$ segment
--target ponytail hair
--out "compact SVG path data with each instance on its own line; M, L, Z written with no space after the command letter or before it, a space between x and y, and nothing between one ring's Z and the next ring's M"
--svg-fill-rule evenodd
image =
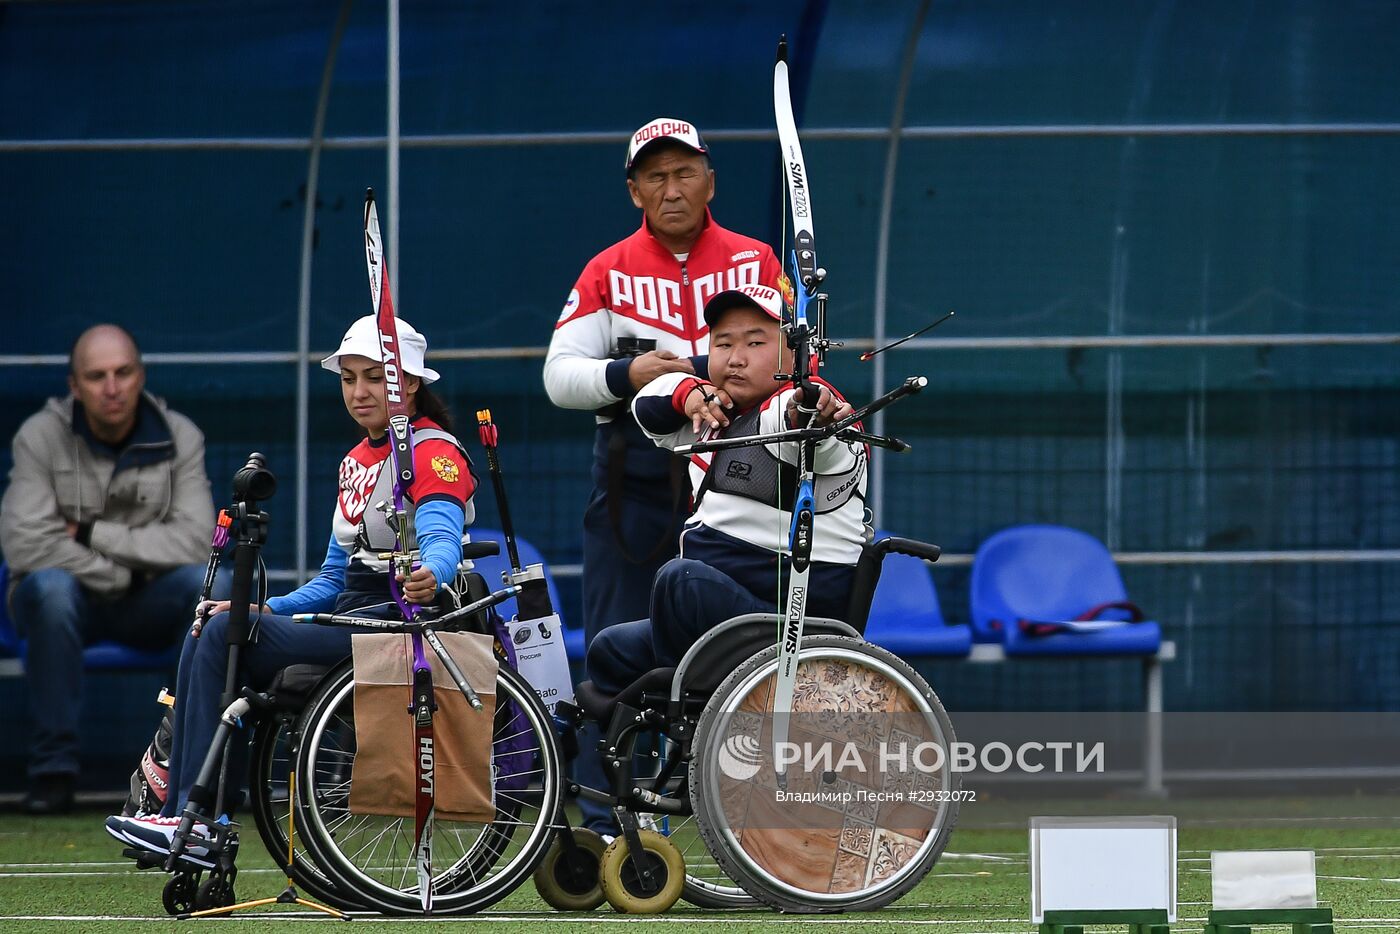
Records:
M415 399L417 413L431 419L448 432L452 432L452 418L447 406L441 399L430 390L425 383L420 383Z

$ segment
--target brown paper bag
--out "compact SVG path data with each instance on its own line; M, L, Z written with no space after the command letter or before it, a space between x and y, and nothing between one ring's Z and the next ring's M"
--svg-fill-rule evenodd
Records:
M411 637L406 634L355 634L352 638L356 754L351 773L350 813L414 818L419 761L409 707L411 699ZM474 711L434 652L424 645L432 671L437 710L434 714L434 784L436 820L490 822L495 816L491 763L497 668L490 635L442 632L439 636L483 704L483 711Z

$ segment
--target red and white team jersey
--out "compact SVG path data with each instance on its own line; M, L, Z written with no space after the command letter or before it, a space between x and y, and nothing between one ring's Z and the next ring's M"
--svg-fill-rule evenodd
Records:
M395 538L382 513L374 508L378 502L392 502L393 476L388 468L389 438L387 434L378 439L365 438L344 456L339 469L338 494L333 523L335 541L348 553L351 568L358 566L379 572L387 572L387 563L378 558L379 553L393 550ZM429 419L421 417L413 421L415 481L407 496L413 510L436 499L453 502L466 512L466 525L471 523L471 500L475 484L466 456L454 438Z
M656 340L656 349L674 352L679 358L707 354L709 335L702 314L705 303L718 292L756 283L778 288L782 268L770 247L759 241L730 231L717 224L707 210L705 227L684 260L675 256L653 237L644 220L640 230L600 253L587 264L568 298L553 334L544 369L544 382L551 400L560 407L597 410L624 399L608 383L606 369L619 338L629 337Z

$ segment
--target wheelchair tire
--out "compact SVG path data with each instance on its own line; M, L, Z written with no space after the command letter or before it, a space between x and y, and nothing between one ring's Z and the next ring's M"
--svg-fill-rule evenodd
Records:
M575 847L567 851L557 835L534 874L534 883L540 897L553 908L563 911L593 911L606 900L599 882L599 873L602 856L608 845L599 834L586 828L572 828Z
M663 820L653 820L648 828L663 833L680 852L685 866L685 877L681 898L693 905L707 909L754 909L762 905L726 875L715 861L698 831L693 811L687 807L687 813L667 815ZM678 780L672 780L666 789L652 788L666 797L681 799L689 804L688 771L682 770ZM675 744L666 738L664 750L666 761L677 752ZM661 818L660 814L641 814L643 827L647 829L647 818Z
M671 908L680 899L685 877L685 864L680 852L667 837L649 829L638 832L643 854L656 878L657 888L653 893L642 890L637 864L638 854L630 852L623 837L619 836L604 851L599 870L599 885L608 902L616 911L632 914L660 914Z
M202 911L232 906L235 902L236 896L232 883L224 876L220 874L211 874L198 887L195 900L196 910Z
M359 910L365 906L347 898L314 862L304 845L304 837L300 827L296 828L297 845L293 863L288 867L288 817L292 807L287 778L293 766L294 725L284 716L270 716L262 719L254 730L250 754L250 771L248 789L251 813L261 840L280 871L287 873L304 896L342 910Z
M199 884L199 877L190 873L176 872L164 885L162 891L162 904L168 914L175 916L189 914L196 909L196 900Z
M681 898L696 907L707 909L753 909L761 907L762 903L749 894L728 876L716 862L698 829L694 814L683 816L670 816L668 837L680 851L684 860L686 872ZM688 794L683 787L682 792Z
M718 880L707 878L697 878L694 873L688 870L682 889L682 899L697 907L707 909L746 909L750 910L760 907L763 903L749 894L739 886L728 879Z
M299 831L315 861L342 892L368 908L390 914L422 913L413 854L413 819L351 814L348 808L350 774L354 758L354 674L348 661L326 678L299 721L298 782L296 802ZM560 803L562 766L552 721L532 688L517 673L502 664L497 673L495 736L528 735L525 748L506 755L529 757L527 771L496 776L496 818L487 824L434 820L434 914L461 914L481 910L507 895L533 872L551 841ZM525 788L501 788L513 778L523 779ZM517 725L517 717L524 717L524 730Z
M814 804L821 818L799 830L753 822L756 810L746 810L747 826L733 826L725 807L727 797L746 794L751 804L775 788L772 762L758 764L762 752L750 763L734 755L744 747L723 734L744 716L750 725L772 715L770 695L777 671L778 647L774 645L751 656L719 685L698 720L688 780L700 835L725 873L761 902L784 912L815 913L878 909L905 895L926 875L946 847L957 815L959 777L945 757L940 769L919 779L946 793L921 795L918 800L937 798L935 803L852 814L851 800L870 800L856 794L853 782L845 782L840 808ZM951 722L934 692L907 663L878 646L851 637L823 635L804 637L799 657L794 717L812 714L814 724L824 711L849 715L850 698L865 698L871 705L871 728L890 730L895 722L950 749L955 739ZM844 772L792 771L789 779L841 788ZM793 854L798 846L810 846L815 869L801 870ZM900 821L920 821L919 827L881 828L882 815L896 815ZM881 723L878 718L895 715L906 719Z

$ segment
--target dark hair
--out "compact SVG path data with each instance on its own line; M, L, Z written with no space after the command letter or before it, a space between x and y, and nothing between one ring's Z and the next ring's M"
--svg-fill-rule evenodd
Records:
M699 152L688 145L676 139L663 137L648 143L643 149L648 155L668 149L672 149L682 151L687 154L700 156L703 160L707 172L712 170L712 162L708 152ZM641 160L642 153L640 151L627 171L627 179L635 181L638 164Z
M139 345L132 334L122 325L110 322L104 322L87 328L76 337L70 347L68 355L68 367L69 373L76 377L75 360L77 347L87 335L98 328L112 328L127 338L130 342L136 353L137 362L138 366L144 366Z
M452 432L452 418L446 404L421 381L415 397L417 413L431 419L448 432Z

